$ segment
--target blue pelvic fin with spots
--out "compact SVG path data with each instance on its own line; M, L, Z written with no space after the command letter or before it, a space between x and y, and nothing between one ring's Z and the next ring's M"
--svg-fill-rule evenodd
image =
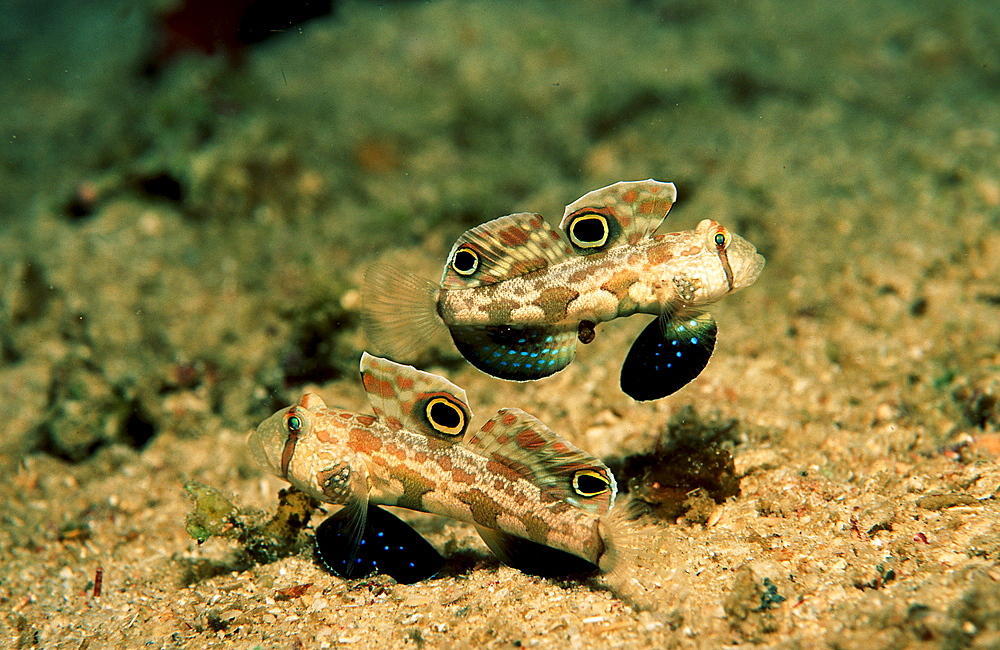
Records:
M320 562L329 570L339 576L348 579L362 578L376 571L390 576L401 584L410 584L430 578L439 572L444 561L439 552L412 528L393 514L377 506L370 505L367 509L363 532L355 550L350 549L352 542L351 528L355 525L341 511L328 518L318 526L315 532L315 549Z
M718 327L710 314L678 314L669 319L661 317L653 320L640 334L631 347L622 367L620 383L623 391L638 402L662 398L675 392L697 377L706 366L713 352Z
M505 325L450 326L451 335L460 353L476 368L495 377L508 380L525 381L544 378L566 367L575 357L578 328L574 325L544 325L516 327Z

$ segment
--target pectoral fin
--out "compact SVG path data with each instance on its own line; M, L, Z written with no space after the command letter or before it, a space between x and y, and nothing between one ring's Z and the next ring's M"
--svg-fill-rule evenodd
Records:
M631 347L622 367L620 383L623 391L637 401L658 399L674 393L699 375L706 366L714 350L717 328L715 321L710 314L682 314L669 319L661 317L653 320L640 334Z
M401 584L410 584L427 579L438 573L443 565L443 558L419 533L393 514L377 506L368 506L361 534L354 552L349 552L356 523L338 513L325 520L316 530L316 550L320 560L333 573L348 579L362 578L375 571L389 575Z

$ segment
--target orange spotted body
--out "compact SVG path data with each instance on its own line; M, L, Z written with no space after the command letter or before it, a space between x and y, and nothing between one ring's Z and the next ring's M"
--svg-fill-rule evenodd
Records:
M297 405L279 411L260 425L249 441L258 462L299 489L324 502L339 505L391 505L441 515L475 524L478 528L520 538L570 553L598 566L607 549L600 518L610 510L615 494L614 478L605 466L547 429L540 421L517 409L502 409L478 431L467 430L472 415L462 390L439 377L366 355L362 363L362 375L375 415L364 415L327 407L318 396L307 393Z

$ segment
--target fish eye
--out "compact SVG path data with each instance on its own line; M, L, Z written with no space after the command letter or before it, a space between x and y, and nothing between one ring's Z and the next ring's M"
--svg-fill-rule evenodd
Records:
M452 259L451 266L454 271L460 275L465 276L472 275L478 269L479 263L479 255L469 247L464 247L457 250Z
M716 247L721 250L726 248L729 244L731 237L725 229L721 229L714 235L713 240Z
M436 397L427 402L425 410L428 421L436 431L449 435L458 435L464 432L465 424L465 412L458 406L451 401L443 397Z
M606 216L594 213L585 213L574 218L568 229L569 236L573 244L580 248L596 248L602 246L607 242L610 231Z
M610 482L606 476L594 470L588 469L583 469L576 472L573 477L572 486L575 492L582 497L594 497L605 493L610 490Z
M286 428L290 433L295 434L300 433L302 426L302 421L300 417L294 414L290 414L286 416L285 423Z

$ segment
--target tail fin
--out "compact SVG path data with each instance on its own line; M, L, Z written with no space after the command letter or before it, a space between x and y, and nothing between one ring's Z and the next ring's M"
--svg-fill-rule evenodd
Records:
M447 330L437 314L437 303L439 286L402 269L382 264L373 264L367 271L362 292L362 324L367 336L377 351L396 361L413 361L438 336Z
M663 563L657 550L660 545L655 541L656 531L650 526L641 524L630 518L628 508L621 504L600 519L600 527L605 550L597 563L602 574L598 580L619 598L638 610L656 610L655 584L651 584L644 571Z

